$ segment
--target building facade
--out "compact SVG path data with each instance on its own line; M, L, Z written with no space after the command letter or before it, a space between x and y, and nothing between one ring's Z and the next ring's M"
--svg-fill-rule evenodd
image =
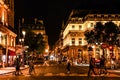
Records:
M0 0L0 47L1 45L0 50L0 64L7 63L12 63L15 56L15 49L16 37L17 35L15 34L14 27L14 0Z
M109 12L91 10L73 10L70 15L67 21L67 22L64 27L63 36L63 41L62 54L70 58L71 59L77 60L75 59L77 59L79 63L89 62L88 61L89 57L88 46L89 46L86 40L85 41L85 37L84 34L86 30L92 30L96 24L98 22L102 22L104 24L107 22L111 21L117 25L118 26L120 26L120 14L116 12L115 13L111 12L113 11ZM96 58L101 56L102 55L102 51L99 47L94 45L93 48L93 52L92 56ZM120 49L119 47L115 47L117 48L114 48L114 54L118 60L119 57L120 59ZM109 58L110 54L109 54L110 52L108 48L106 48L105 51L107 55L107 58Z

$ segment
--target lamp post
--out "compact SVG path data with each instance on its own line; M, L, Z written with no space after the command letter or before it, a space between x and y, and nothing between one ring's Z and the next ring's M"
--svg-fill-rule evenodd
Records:
M23 30L22 32L23 36L22 40L23 44L23 48L24 50L24 45L26 32ZM23 67L24 65L25 55L24 57L25 53L23 51Z
M23 29L22 34L23 34L23 38L25 38L26 33Z

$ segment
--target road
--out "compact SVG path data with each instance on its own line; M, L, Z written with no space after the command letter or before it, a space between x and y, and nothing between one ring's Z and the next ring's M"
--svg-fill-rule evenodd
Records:
M98 76L100 75L95 76L87 77L88 67L84 66L72 66L71 69L71 73L69 74L67 73L66 66L62 65L55 65L57 66L53 65L55 66L36 66L35 70L36 74L32 75L29 75L28 73L28 69L26 69L22 71L23 73L22 75L18 76L13 75L12 73L10 74L4 75L0 75L0 80L119 80L120 78L120 73L116 73L111 71L110 74L104 75Z

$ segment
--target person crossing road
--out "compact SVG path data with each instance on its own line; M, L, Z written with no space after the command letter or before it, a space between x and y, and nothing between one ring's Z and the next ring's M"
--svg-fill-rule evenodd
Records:
M91 75L91 71L95 74L93 75L97 75L98 74L94 71L95 65L95 60L92 56L90 59L89 65L88 76L89 78Z

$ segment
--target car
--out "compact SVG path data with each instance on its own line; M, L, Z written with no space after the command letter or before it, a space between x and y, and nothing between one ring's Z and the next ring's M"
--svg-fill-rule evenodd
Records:
M35 64L43 64L44 62L44 58L38 58L35 60Z

